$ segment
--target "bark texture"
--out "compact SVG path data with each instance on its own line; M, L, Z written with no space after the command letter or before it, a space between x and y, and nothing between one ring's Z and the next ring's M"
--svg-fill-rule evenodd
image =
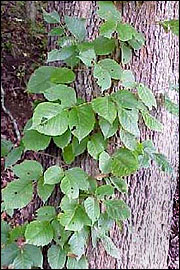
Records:
M97 249L93 249L90 243L87 252L90 269L168 269L167 263L169 243L169 235L172 213L173 198L176 185L176 178L173 178L159 171L153 163L150 169L141 170L135 175L128 177L129 191L128 196L123 196L130 207L132 212L131 218L124 223L123 232L121 232L115 225L111 232L111 237L120 250L120 260L116 260L107 255L100 242ZM169 83L176 84L178 81L178 38L171 33L165 33L164 29L156 21L178 18L179 1L145 1L140 4L138 1L130 1L127 3L115 2L122 13L123 20L132 24L135 28L143 33L146 39L146 44L141 50L136 51L130 64L124 67L132 70L135 73L136 81L144 83L152 89L159 101L158 109L151 112L163 123L164 128L162 133L151 132L141 125L141 139L152 139L158 150L166 155L177 172L178 162L178 123L175 117L171 115L162 108L160 95L167 91L172 98L176 99L175 93L169 90ZM95 13L96 9L96 1L49 1L48 7L50 11L57 10L63 18L63 14L75 16L85 17L87 21L88 40L93 39L98 35L98 26L100 21ZM77 79L73 86L75 87L78 96L85 98L88 101L100 94L99 90L92 77L91 69L80 67L77 73ZM72 166L79 166L86 170L89 174L94 175L98 173L98 168L96 162L87 155L79 158ZM48 152L59 157L54 159L48 158L42 160L45 166L50 166L56 163L62 164L59 150L53 145L49 148ZM112 153L120 142L119 135L114 139L112 139L109 149ZM59 204L60 194L58 188L51 200L56 199ZM51 38L48 45L50 50L54 48L54 38ZM117 86L113 86L110 91L117 91ZM119 58L117 50L116 59Z
M29 19L30 19L32 23L35 23L36 15L37 11L36 2L34 1L27 1L26 4L26 9L27 17L29 17Z

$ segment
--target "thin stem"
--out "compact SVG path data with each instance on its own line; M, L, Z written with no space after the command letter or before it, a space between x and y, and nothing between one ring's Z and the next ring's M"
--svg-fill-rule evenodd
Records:
M9 116L13 124L17 139L17 141L20 141L21 137L19 129L16 121L9 110L6 108L5 103L5 94L4 90L2 86L2 83L1 85L1 102L3 111Z

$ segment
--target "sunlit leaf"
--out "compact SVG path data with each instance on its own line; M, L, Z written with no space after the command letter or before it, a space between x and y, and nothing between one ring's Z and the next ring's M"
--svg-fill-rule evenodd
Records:
M26 242L33 245L42 246L49 244L52 241L53 237L53 229L51 225L48 221L33 221L27 225L25 233Z
M85 39L86 33L85 22L87 21L83 18L71 17L66 15L65 18L65 22L68 29L71 33L72 34L80 41L83 41Z

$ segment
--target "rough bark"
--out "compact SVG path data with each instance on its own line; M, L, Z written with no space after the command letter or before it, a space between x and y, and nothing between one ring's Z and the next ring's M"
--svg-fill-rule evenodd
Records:
M37 11L36 2L34 1L27 1L26 4L26 9L27 17L29 17L30 21L33 23L35 23L36 15Z
M169 243L169 235L172 212L173 197L176 185L176 179L169 176L159 171L153 163L150 169L141 170L135 175L128 177L129 191L128 196L124 196L124 198L132 210L132 215L130 219L124 223L123 232L121 232L115 225L111 232L111 236L115 244L119 247L121 259L117 261L106 254L101 244L99 244L97 249L92 249L91 243L88 248L87 253L89 261L89 268L94 269L168 269L167 262ZM157 98L169 88L169 82L174 84L178 82L178 39L171 33L165 33L164 29L156 22L161 20L177 18L179 5L177 1L144 1L141 5L136 1L131 1L123 4L117 2L122 13L124 21L131 23L138 30L145 34L146 42L145 46L133 56L132 62L125 67L134 71L137 82L141 82L149 86L153 91ZM158 109L152 113L164 124L163 133L157 133L149 131L142 124L141 131L141 139L152 139L156 145L157 149L166 155L177 172L178 160L178 123L175 118L165 111L159 103ZM100 21L95 13L96 7L96 1L49 1L49 11L56 10L63 16L64 14L83 17L87 18L87 23L88 39L94 39L98 34L98 26ZM88 101L99 94L98 88L91 76L91 70L80 67L79 71L77 71L77 79L74 85L78 96L85 98ZM98 170L97 164L87 155L78 159L72 166L80 166L92 175L97 174ZM61 164L60 153L53 145L49 148L48 152L59 157L55 159L47 158L42 160L45 166L49 166L56 163ZM111 140L110 153L115 149L115 143L120 144L118 134L115 139ZM51 200L52 202L56 196L56 202L59 203L61 193L57 190ZM49 39L49 50L54 48L54 39ZM170 97L175 98L174 93L169 91ZM110 91L114 91L118 88L114 86Z

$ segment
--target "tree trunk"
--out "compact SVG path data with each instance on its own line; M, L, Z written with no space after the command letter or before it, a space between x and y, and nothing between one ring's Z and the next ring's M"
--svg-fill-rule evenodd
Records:
M115 225L111 232L111 237L119 249L121 259L118 261L107 255L100 243L97 249L92 249L91 243L87 250L90 269L167 269L170 228L172 213L173 197L176 185L176 179L169 176L159 171L153 163L150 169L142 169L135 175L128 177L129 191L128 195L124 197L132 212L131 218L124 223L122 233ZM163 92L167 91L172 98L176 98L175 94L169 90L169 83L176 84L178 81L178 39L171 33L167 33L156 21L172 19L178 17L178 1L140 1L130 1L123 3L119 0L116 4L122 13L123 20L130 23L138 30L143 33L146 39L146 44L141 50L136 51L130 64L124 67L130 69L134 72L137 82L142 82L152 89L158 99ZM152 139L158 150L166 155L177 173L178 161L178 123L175 118L165 111L159 103L158 109L152 113L164 124L163 133L157 133L147 130L142 124L141 129L141 139ZM98 34L98 28L100 21L95 12L97 7L95 1L49 1L48 4L49 11L57 10L60 14L62 19L64 14L74 16L78 16L87 18L87 24L88 40L94 39ZM79 97L83 97L88 101L100 94L99 90L92 77L91 69L81 68L77 73L77 80L73 85ZM79 166L86 170L89 174L94 175L98 173L98 167L96 162L87 155L78 159L72 166ZM61 163L60 159L51 159L48 157L42 160L45 166L49 166L55 163ZM115 148L115 142L120 145L119 135L111 141L109 151L113 152ZM53 144L48 151L59 156L59 151ZM49 38L49 50L54 49L54 38ZM58 190L55 196L50 199L53 201L55 197L58 204L61 196ZM111 91L116 91L117 87L115 85Z
M35 23L37 10L36 3L36 1L26 1L26 12L27 16L33 24Z

